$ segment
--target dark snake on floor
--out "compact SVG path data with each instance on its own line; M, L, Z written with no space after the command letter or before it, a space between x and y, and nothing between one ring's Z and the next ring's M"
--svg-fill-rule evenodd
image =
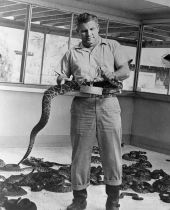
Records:
M149 169L152 168L152 164L147 160L146 152L138 151L133 151L124 154L123 153L122 158L129 161L136 161L130 165L123 164L122 169L123 167L122 185L121 183L120 189L122 190L126 190L131 189L137 193L143 193L141 194L158 192L161 200L165 202L170 203L170 175L167 174L164 170L160 169L156 169L152 171ZM131 194L127 192L123 192L123 198L125 194L130 196ZM134 199L138 200L138 197L132 195L132 199ZM152 180L152 179L156 180L151 184L148 182Z

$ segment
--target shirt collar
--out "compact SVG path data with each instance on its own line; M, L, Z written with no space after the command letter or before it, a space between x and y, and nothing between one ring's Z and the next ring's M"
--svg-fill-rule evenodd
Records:
M103 44L107 45L107 40L103 38L100 38L100 42L101 40L100 44L102 45Z
M99 41L98 45L102 45L103 44L107 45L107 43L106 39L100 37L99 40ZM89 48L85 48L82 43L81 41L77 46L73 47L76 49L87 49Z

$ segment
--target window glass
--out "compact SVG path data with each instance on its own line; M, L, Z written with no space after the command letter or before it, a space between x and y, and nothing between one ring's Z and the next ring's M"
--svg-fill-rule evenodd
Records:
M72 48L73 46L80 45L78 44L82 41L81 40L80 38L73 38L72 36L71 40L71 44L70 48Z
M73 18L72 31L71 35L70 46L69 47L71 48L77 45L81 42L81 40L76 30L76 22L77 14L74 14Z
M23 30L0 26L0 81L3 82L19 82L20 74L21 59L22 55L23 35L24 35Z
M98 18L99 26L99 34L102 38L106 38L107 36L108 26L108 22L109 24L108 20L104 19L102 19Z
M63 36L51 35L48 34L46 38L46 42L44 54L44 61L42 79L42 84L56 84L56 74L55 72L61 73L61 65L60 67L61 60L65 53L68 49L68 37Z
M25 83L41 84L45 84L47 85L52 84L56 84L56 72L61 72L60 65L61 59L66 51L68 50L68 42L70 34L70 27L72 14L69 12L57 10L56 9L33 6L32 12L31 25L31 29L29 37L28 47L25 79Z
M36 32L30 31L29 38L29 43L28 47L27 58L25 74L25 79L24 83L29 84L27 83L36 84L40 84L41 65L42 59L42 54L44 37L42 33L38 33Z
M143 42L141 56L140 67L138 83L138 91L162 94L166 94L168 93L169 85L169 66L170 68L169 62L164 59L164 57L170 53L170 49L168 44L169 36L168 38L169 34L165 32L167 30L166 26L162 25L163 26L155 25L153 26L148 26L144 28L143 37Z
M136 46L132 47L134 46L129 46L123 45L125 46L122 46L124 52L128 55L129 59L132 59L131 63L129 63L130 72L130 76L126 79L123 82L123 90L127 90L131 91L133 90L134 78L135 66L136 52L136 48L137 50Z
M26 9L27 5L25 4L14 2L3 1L3 10L1 10L0 32L0 82L16 82L18 83L20 79L20 72L22 53L23 44L24 32L25 23ZM22 20L18 21L17 22L16 16L20 14L22 13L24 18Z
M135 67L136 53L137 46L138 32L139 31L138 27L134 26L125 25L125 24L118 23L111 21L109 21L109 25L107 35L107 39L112 39L117 41L121 44L123 53L125 53L129 61L130 60L132 61L129 63L130 71L130 77L123 81L123 90L133 90L134 76Z

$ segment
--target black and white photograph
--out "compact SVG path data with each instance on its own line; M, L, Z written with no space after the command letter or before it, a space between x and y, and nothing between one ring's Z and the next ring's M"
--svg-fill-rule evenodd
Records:
M170 0L24 0L0 0L0 210L170 210Z

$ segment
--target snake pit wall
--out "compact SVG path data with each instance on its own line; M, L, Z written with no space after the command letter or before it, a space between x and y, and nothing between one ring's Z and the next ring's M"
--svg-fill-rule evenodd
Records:
M22 196L28 194L22 187L27 186L31 187L31 191L38 192L44 189L48 191L64 193L72 191L71 184L71 164L63 164L55 162L44 161L43 158L28 157L33 147L37 135L40 130L44 128L48 121L50 115L51 101L55 96L64 94L70 91L78 91L80 87L77 82L70 81L61 86L53 86L46 90L43 96L42 103L42 110L41 117L39 121L32 130L30 136L30 140L28 148L24 156L18 164L7 164L2 160L0 160L0 171L19 172L19 175L11 175L10 177L6 178L0 174L0 207L3 206L8 199L8 196ZM132 151L129 153L123 154L122 158L133 163L131 164L123 164L122 167L123 172L122 179L122 183L120 187L121 192L120 199L125 196L129 196L135 200L143 200L143 197L138 194L142 194L158 192L160 198L163 202L170 203L170 175L165 172L164 170L160 169L151 170L152 166L147 157L145 151ZM100 149L94 146L93 148L91 160L90 183L93 185L100 185L104 184L103 177L104 176L100 157ZM114 89L113 93L119 92L122 87L122 83L116 83L112 85L105 84L107 89ZM20 168L19 163L28 166L24 168Z

